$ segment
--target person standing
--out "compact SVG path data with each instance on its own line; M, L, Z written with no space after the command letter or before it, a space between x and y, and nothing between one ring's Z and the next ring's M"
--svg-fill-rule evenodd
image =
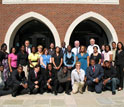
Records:
M28 54L28 56L31 52L30 42L31 41L27 40L25 42L25 47L26 51Z
M52 63L53 61L54 68L57 74L58 71L59 72L63 63L63 57L61 53L60 52L60 48L58 47L56 47L55 54L53 54L52 59Z
M50 49L48 50L48 54L52 56L54 55L55 51L55 47L54 43L51 43L50 45Z
M23 67L23 69L25 73L26 78L28 78L28 65L29 63L28 58L28 54L25 50L25 46L23 44L20 49L20 51L17 55L17 59L18 57L17 62L18 65L22 65Z
M33 70L34 67L39 64L39 58L40 58L38 54L36 53L36 49L33 45L32 48L32 53L29 54L28 58L30 66L30 70Z
M73 71L72 69L71 76L72 89L72 93L75 94L79 92L82 94L83 94L83 90L82 92L84 85L85 71L84 70L79 67L81 67L81 63L80 62L76 62L76 67Z
M60 52L62 55L63 57L66 52L67 52L67 48L65 47L66 45L67 44L63 41L61 44L62 47L60 48Z
M71 72L74 67L76 62L76 58L75 54L70 50L72 49L70 45L68 45L67 48L67 53L64 54L64 60L63 58L64 66L67 66L68 67L68 71L69 69Z
M89 68L89 56L86 50L86 47L85 46L81 46L80 48L80 52L81 53L77 54L77 62L78 60L81 64L81 70L82 68L85 72L86 75L86 70L88 66Z
M90 59L94 59L96 63L96 64L100 64L101 66L101 55L102 54L98 53L98 47L96 46L94 46L93 49L94 50L90 57Z
M44 46L40 45L37 47L38 51L37 54L38 52L39 56L43 55L43 47Z
M96 44L95 43L95 39L91 38L90 40L90 44L87 49L87 51L90 57L93 52L93 47L96 46L98 47L98 53L101 53L99 46Z
M8 57L8 60L10 72L11 73L17 69L17 59L16 48L14 47L12 47L10 51L10 53Z
M1 50L4 54L4 57L2 61L2 65L4 65L3 76L3 78L5 85L4 89L7 89L7 83L6 82L8 78L9 74L9 70L8 57L8 53L6 52L7 48L7 46L4 42L1 46Z
M117 50L116 46L116 42L112 42L112 52L113 56L112 63L113 67L115 65L115 61L116 51Z
M90 61L91 67L90 65L87 69L87 75L86 73L87 78L87 82L86 82L88 86L88 91L94 92L95 91L97 93L101 93L102 91L102 79L104 75L104 71L102 67L100 66L102 65L96 64L95 65L95 61L96 60L92 59Z
M74 47L75 46L72 50L72 51L75 55L76 56L80 51L80 43L77 39L74 43Z
M116 55L115 60L115 64L118 75L118 77L119 81L120 81L118 90L121 91L123 88L123 83L124 73L123 69L124 71L124 47L122 43L123 42L118 42L117 47Z

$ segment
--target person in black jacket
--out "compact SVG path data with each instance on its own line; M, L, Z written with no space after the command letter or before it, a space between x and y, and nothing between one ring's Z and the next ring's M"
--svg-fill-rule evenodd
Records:
M119 81L120 81L118 90L121 91L123 88L123 83L124 71L123 73L124 65L124 47L122 43L120 42L118 42L117 47L116 55L115 60L115 64L118 75L118 77Z
M65 91L66 94L71 95L69 91L69 89L71 85L71 74L67 67L65 66L63 66L63 69L59 72L58 73L58 77L57 75L59 82L59 87L58 92L61 93Z
M43 78L43 74L40 70L40 66L38 65L37 64L34 68L34 70L31 70L29 73L28 80L30 92L30 94L37 94L38 93L43 94L44 90L43 92L43 81L44 83Z
M52 63L48 63L47 66L47 68L45 72L45 79L46 83L45 81L46 85L46 91L49 92L51 91L52 92L56 95L57 95L57 91L58 83L57 76L55 70L54 71Z
M12 73L12 79L13 85L12 92L12 96L15 97L19 94L24 94L28 93L29 89L28 91L28 86L24 71L23 72L23 68L20 64L17 68L18 69L13 72Z
M119 81L117 77L117 73L116 69L112 66L111 65L109 61L105 61L104 63L105 67L104 65L104 70L103 83L103 90L106 91L104 90L108 89L112 90L112 95L115 95L116 94L116 90L117 86L119 83Z

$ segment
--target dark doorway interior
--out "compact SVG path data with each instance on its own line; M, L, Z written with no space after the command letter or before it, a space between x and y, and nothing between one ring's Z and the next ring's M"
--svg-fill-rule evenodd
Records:
M25 40L29 40L32 46L44 45L42 46L45 47L49 47L49 46L51 42L55 43L53 35L49 28L43 23L37 20L32 20L28 22L21 27L16 34L14 41L13 46L17 46L18 47L22 45L23 43L24 45Z
M102 28L102 27L97 24L96 22L90 20L87 20L83 21L77 25L75 29L73 30L70 40L70 44L73 48L74 46L74 42L75 40L79 40L81 45L88 46L89 44L89 42L90 38L94 38L96 42L96 45L97 43L100 47L102 44L108 44L108 41L107 36L105 32Z

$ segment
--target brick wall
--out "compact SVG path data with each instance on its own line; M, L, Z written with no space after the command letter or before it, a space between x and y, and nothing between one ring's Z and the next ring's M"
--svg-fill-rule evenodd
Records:
M85 13L91 11L98 13L105 17L105 18L109 20L109 21L114 27L117 33L120 42L121 40L124 44L124 0L120 0L120 5L98 5L74 4L40 4L16 5L2 5L0 0L0 44L5 41L4 40L6 33L10 25L20 16L26 13L33 11L43 15L49 19L55 26L57 29L60 36L61 41L64 40L65 34L69 26L76 18Z

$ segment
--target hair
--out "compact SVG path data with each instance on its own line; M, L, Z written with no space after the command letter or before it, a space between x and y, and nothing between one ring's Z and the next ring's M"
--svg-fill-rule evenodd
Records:
M96 41L95 40L94 38L90 38L90 42L92 40Z
M114 42L113 40L112 44L116 44L115 40Z
M109 48L109 52L111 49L110 45L105 45L105 53L106 51L106 46L110 47Z
M75 65L80 64L81 66L81 62L77 61Z
M2 64L0 64L0 67L4 67L4 65Z
M44 48L43 53L44 55L45 53L45 51L49 49L48 48Z
M53 64L52 63L48 63L46 69L47 72L48 70L48 65L51 65L52 67L52 71L53 69Z
M40 65L37 65L33 68L37 68L41 66Z
M12 53L12 49L15 48L16 51L16 47L12 47L10 50L10 53ZM16 55L16 52L15 53Z
M56 49L59 48L59 54L60 52L60 47L58 46L56 46L55 51L56 53Z
M25 40L25 42L28 41L30 44L30 41L28 40Z
M93 49L95 48L99 49L98 48L97 46L94 46Z
M25 46L23 43L20 47L20 52L23 45L25 48ZM25 50L24 50L25 52L27 51Z
M22 68L24 67L20 64L19 64L17 68L21 67Z
M32 49L35 48L35 53L36 51L36 47L34 46L32 46L31 51L32 53Z
M38 45L37 49L40 48L44 49L43 48L43 46L42 45Z
M96 64L96 60L92 58L91 57L90 62L93 60Z
M86 46L82 46L84 45L80 46L80 54L81 52L81 48L84 47L84 53L88 53L87 52Z
M117 50L120 50L118 46L118 44L121 44L122 46L122 50L124 50L124 46L122 42L118 42L117 45Z
M4 42L1 46L1 51L3 48L4 47L6 46L7 48L7 46Z

